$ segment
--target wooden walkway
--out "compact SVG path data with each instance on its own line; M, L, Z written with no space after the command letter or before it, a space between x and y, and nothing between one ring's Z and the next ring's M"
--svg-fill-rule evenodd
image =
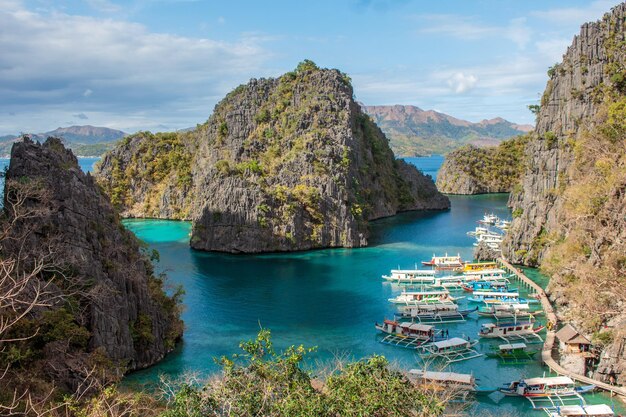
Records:
M619 386L615 386L580 375L569 371L562 367L553 357L553 352L556 340L556 333L558 321L555 311L548 298L543 288L527 277L523 273L508 262L503 258L499 258L498 262L515 274L522 281L535 290L540 297L541 304L546 316L547 320L553 323L552 330L548 330L541 354L542 360L552 371L560 375L567 376L574 380L578 381L585 384L591 384L595 385L599 388L621 396L626 397L626 388Z

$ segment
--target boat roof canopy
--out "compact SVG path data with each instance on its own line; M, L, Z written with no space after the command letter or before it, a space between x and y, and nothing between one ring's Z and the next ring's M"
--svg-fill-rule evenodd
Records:
M396 273L397 274L406 274L423 275L430 276L435 275L436 271L434 270L425 270L422 269L418 270L391 270L392 274Z
M558 408L559 415L562 416L615 416L614 412L610 406L605 404L598 404L594 405L589 405L583 406L577 405L563 406Z
M513 343L511 344L505 344L499 345L499 349L501 350L514 349L524 349L528 346L524 343Z
M472 385L474 379L471 374L466 374L450 372L439 372L427 371L415 369L412 369L408 372L411 374L430 381L447 382L451 382Z
M423 324L415 323L406 323L410 325L407 327L411 330L420 331L429 331L434 328L433 327L433 326Z
M453 337L453 338L442 341L434 342L431 344L433 345L440 349L443 348L458 346L467 345L468 341L464 339L456 337Z
M574 381L570 378L565 376L559 376L557 377L542 377L525 379L524 382L528 385L574 385Z

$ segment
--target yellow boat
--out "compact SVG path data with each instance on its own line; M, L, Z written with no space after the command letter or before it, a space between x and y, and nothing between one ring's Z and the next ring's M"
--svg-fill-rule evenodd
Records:
M472 272L485 270L490 269L494 269L498 268L498 265L494 262L487 262L469 263L469 262L464 265L463 272Z

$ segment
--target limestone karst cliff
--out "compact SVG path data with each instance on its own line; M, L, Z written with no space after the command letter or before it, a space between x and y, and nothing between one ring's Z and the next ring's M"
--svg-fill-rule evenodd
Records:
M524 154L524 148L531 135L523 135L503 142L496 147L484 148L478 148L470 145L462 147L448 154L437 175L437 187L441 192L451 194L474 194L510 192L519 181L524 170L525 159Z
M608 380L612 374L621 383L626 383L626 362L621 354L626 334L626 289L625 255L626 251L626 73L626 3L621 3L604 16L600 21L584 24L560 63L550 68L548 81L537 117L536 138L526 145L526 169L521 182L510 197L514 220L504 243L503 254L514 262L539 266L552 277L548 289L550 296L558 305L561 318L572 322L592 336L595 344L604 347L596 377Z
M36 377L72 391L90 386L90 377L106 381L116 380L126 371L147 367L162 359L172 349L182 333L178 300L167 296L164 292L162 279L154 275L150 259L142 252L140 243L121 223L108 198L90 175L82 172L74 155L64 147L59 139L49 138L43 145L27 139L13 146L4 192L3 234L0 249L5 275L18 277L29 276L26 288L14 300L13 311L25 315L3 335L3 340L26 337L15 342L3 345L3 351L13 352L11 356L0 355L3 370L7 365L11 376L15 368L15 379L9 377L2 382L20 380L22 385L32 382L23 376L32 368ZM4 295L17 293L19 281L12 280L14 289ZM8 309L2 312L2 320L12 317ZM25 311L29 303L36 303L33 309ZM7 273L6 263L12 267Z
M395 160L385 136L354 100L349 78L339 71L319 68L306 60L295 70L275 79L254 79L230 92L216 107L208 121L193 132L156 136L159 146L153 146L155 136L142 134L125 139L121 146L104 157L98 174L99 180L125 215L167 218L190 218L194 221L190 245L197 249L238 253L302 250L327 247L358 247L367 245L368 221L409 210L450 208L448 199L437 191L432 180L401 160ZM170 150L182 153L174 159Z

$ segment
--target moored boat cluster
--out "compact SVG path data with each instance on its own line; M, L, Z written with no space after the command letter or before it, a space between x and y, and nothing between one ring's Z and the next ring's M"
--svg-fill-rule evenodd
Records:
M513 286L511 281L517 278L495 262L463 262L461 257L446 254L421 263L430 269L394 269L382 279L391 286L396 295L388 299L394 308L393 318L388 318L374 326L381 332L380 343L415 350L423 369L413 369L408 373L417 383L441 389L453 388L464 394L490 394L496 392L509 396L516 396L528 399L534 408L543 409L551 416L589 415L572 413L581 410L585 413L585 401L581 395L594 389L593 385L578 387L571 378L561 376L551 377L524 378L494 387L479 386L473 374L450 372L445 368L455 363L485 356L503 365L514 365L532 362L541 350L543 326L541 318L543 314L537 299L528 295L522 297L519 289ZM449 324L465 322L469 319L482 321L476 335L455 334L455 327ZM434 364L442 370L434 371L426 369ZM612 410L608 405L603 410ZM611 416L615 414L597 414Z

